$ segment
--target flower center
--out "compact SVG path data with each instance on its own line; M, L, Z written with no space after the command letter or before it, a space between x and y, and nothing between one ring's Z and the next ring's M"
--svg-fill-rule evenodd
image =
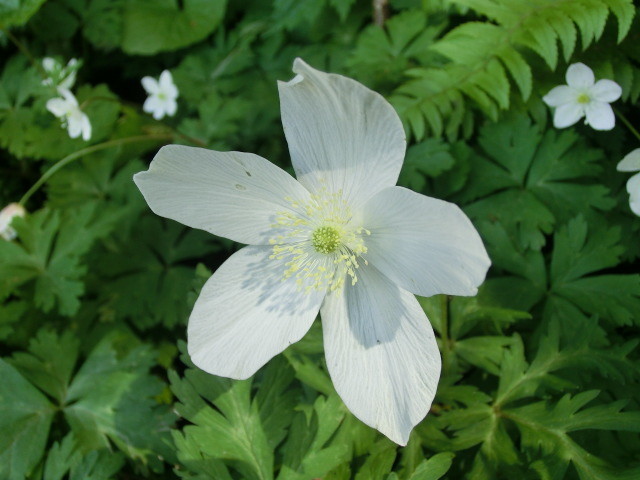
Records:
M589 95L586 93L580 93L577 98L577 102L581 104L586 104L590 103L591 99Z
M362 256L368 252L362 237L371 233L362 227L353 225L351 210L342 197L342 192L330 193L323 188L318 194L312 195L310 201L304 204L299 203L290 198L285 198L293 207L292 211L279 212L273 227L280 232L269 240L272 247L271 259L284 261L283 280L295 277L298 288L306 293L316 289L334 291L340 289L349 275L353 286L358 281L356 272L361 262L368 263Z
M312 245L317 252L324 254L330 254L337 250L340 244L341 235L336 228L328 226L323 226L314 230L312 234Z

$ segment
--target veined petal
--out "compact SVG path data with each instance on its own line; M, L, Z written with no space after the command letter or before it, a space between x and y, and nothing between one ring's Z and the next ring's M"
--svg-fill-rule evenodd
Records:
M556 128L564 128L572 125L579 121L584 115L584 110L582 106L576 102L574 103L569 103L558 106L555 111L554 116L553 123Z
M615 101L619 99L622 93L621 87L615 82L611 80L606 79L602 79L595 83L595 84L590 90L591 97L596 100L602 102L610 103Z
M395 185L403 162L406 144L405 135L401 121L392 106L380 95L351 79L335 74L329 74L313 69L300 59L295 59L293 69L298 75L287 83L279 82L282 120L293 164L298 180L313 193L325 188L333 193L342 190L344 198L350 206L356 206L383 188Z
M608 103L596 101L593 101L586 105L585 111L587 123L596 130L610 130L614 128L615 124L615 116L611 107Z
M568 103L575 101L575 90L565 85L555 87L546 94L543 98L543 100L548 106L555 107Z
M574 88L581 89L592 86L595 80L594 74L591 68L582 63L576 63L569 66L566 73L566 80L568 85Z
M156 94L160 91L160 87L157 81L153 78L149 76L146 76L141 79L142 86L148 94Z
M441 367L439 352L431 325L414 296L394 285L373 267L364 265L359 273L359 281L354 287L348 282L343 291L328 294L321 309L327 366L336 390L350 411L363 422L376 429L400 445L406 445L412 428L426 416L435 395Z
M294 277L283 281L283 273L286 267L282 262L269 259L271 248L263 246L248 246L235 253L215 272L202 289L189 320L188 331L188 351L195 365L212 374L238 379L245 379L252 375L270 359L301 338L307 332L317 315L325 292L314 290L306 294L298 291Z
M286 172L265 159L254 154L238 152L219 152L198 148L175 145L162 147L152 161L149 170L134 175L134 180L152 210L157 214L241 243L267 244L275 231L273 225L279 212L295 212L300 215L292 202L308 203L310 195L299 183Z
M622 160L618 163L617 168L618 171L628 172L635 171L640 171L640 148L636 148L625 156Z
M364 205L362 223L371 234L364 239L368 250L364 257L392 281L410 292L424 296L443 294L468 296L477 294L477 287L483 282L491 262L479 234L467 216L454 204L422 195L401 187L392 187L379 192Z

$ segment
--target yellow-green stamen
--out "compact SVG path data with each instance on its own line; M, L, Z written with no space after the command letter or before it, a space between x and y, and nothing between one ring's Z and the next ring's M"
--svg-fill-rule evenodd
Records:
M590 103L591 99L589 95L585 93L580 93L577 98L577 102L582 104L586 104Z
M317 252L325 254L330 254L337 250L340 244L341 238L340 232L335 228L328 226L323 226L313 231L312 238L312 245Z

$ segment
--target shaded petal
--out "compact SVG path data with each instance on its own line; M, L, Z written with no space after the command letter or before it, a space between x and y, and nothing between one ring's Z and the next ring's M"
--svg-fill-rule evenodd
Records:
M563 86L558 86L552 89L548 94L543 97L543 100L548 106L555 107L568 103L575 101L576 95L574 89L565 85L561 85Z
M625 172L636 171L640 171L640 148L636 148L625 156L617 165L617 170Z
M566 75L567 84L571 87L580 89L592 86L595 80L594 74L591 68L582 63L576 63L569 66Z
M82 133L82 113L78 111L75 111L68 117L67 122L68 122L67 127L68 133L71 138L75 138L79 137Z
M47 101L46 106L47 110L51 112L55 116L59 118L64 116L68 113L69 106L65 100L61 98L53 98Z
M83 140L87 141L90 140L92 132L92 127L88 117L86 114L82 114L81 125L82 132L82 136Z
M134 175L134 180L152 210L157 214L241 243L264 244L277 232L273 226L277 214L284 211L299 213L285 197L290 197L294 201L309 203L309 193L293 178L283 170L263 158L253 154L238 152L218 152L199 148L174 145L162 147L152 161L149 170Z
M630 199L630 208L633 212L635 215L640 216L640 195L636 196L631 196Z
M636 198L640 197L640 174L636 174L629 178L626 184L627 193L628 192L632 198Z
M615 124L615 116L611 107L608 103L593 101L586 105L586 120L589 125L596 130L610 130L614 128Z
M175 100L169 99L165 102L165 109L168 116L174 116L177 110L177 103Z
M204 286L197 300L189 320L188 331L188 351L195 365L212 374L238 379L245 379L252 375L270 359L304 336L316 317L325 292L314 290L307 294L298 291L294 277L283 281L284 264L276 260L270 260L271 248L250 246L242 249L231 256L213 275Z
M580 120L584 115L584 110L582 106L576 102L577 103L567 103L556 108L553 121L554 127L559 128L565 128L574 124Z
M357 283L354 287L348 281L343 292L337 291L327 296L321 310L327 366L336 390L350 411L363 422L378 430L398 444L406 445L412 428L426 416L435 395L442 364L432 328L425 314L413 295L394 285L372 266L363 266Z
M468 296L477 294L477 287L483 282L491 262L479 234L467 216L454 204L422 195L401 187L392 187L379 192L364 205L362 225L372 233L365 240L368 251L364 257L390 279L404 289L423 296L431 296L437 294L462 295Z
M619 99L622 93L621 87L616 82L606 79L597 81L594 86L590 90L590 96L597 101L610 103L615 101Z
M153 78L149 76L144 76L141 80L142 85L146 92L151 95L159 93L160 87L157 81Z
M168 97L175 99L178 95L178 91L174 83L170 71L165 70L161 73L159 82L160 90L165 93Z
M352 206L356 206L383 188L395 185L402 165L406 144L405 135L401 121L393 108L383 97L351 79L335 74L329 74L313 69L300 59L295 59L293 69L298 75L287 83L279 82L282 120L293 164L298 180L314 193L326 187L332 193L342 190L345 200Z

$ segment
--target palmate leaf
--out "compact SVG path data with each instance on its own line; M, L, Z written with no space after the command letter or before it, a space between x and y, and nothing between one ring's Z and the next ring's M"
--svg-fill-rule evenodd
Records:
M109 250L101 255L102 260L96 272L107 281L99 286L100 300L103 305L103 314L108 317L128 319L140 328L148 328L157 325L164 325L169 328L186 321L190 309L186 301L194 275L194 269L184 262L200 260L207 254L219 250L220 246L211 235L198 231L184 228L176 223L166 221L154 216L145 216L136 223L131 235L123 234L114 241Z
M544 134L524 116L517 116L496 124L489 124L481 129L479 143L487 157L478 157L473 160L468 182L456 199L469 205L464 209L473 219L479 221L482 234L483 224L500 222L520 248L540 249L545 243L544 234L550 233L555 222L564 222L587 209L607 210L613 207L614 201L597 177L600 169L596 162L602 157L602 152L587 148L574 133L548 131Z
M293 372L277 359L269 363L264 372L264 376L254 397L252 393L253 379L239 381L213 376L195 368L188 369L182 379L172 371L170 377L172 389L178 400L175 411L193 424L173 432L178 458L189 473L184 478L193 478L190 474L201 475L197 478L225 479L232 478L228 468L230 466L241 474L243 478L264 480L273 478L274 460L273 448L283 439L282 430L292 422L294 390L285 391L293 379ZM183 361L189 363L185 354Z
M0 439L0 458L14 459L0 462L0 474L5 466L16 473L7 478L22 478L41 461L45 452L50 424L57 412L62 412L67 423L59 423L56 432L61 428L72 431L75 440L66 440L53 448L54 458L46 462L52 478L71 468L71 478L103 478L121 467L121 456L99 452L115 445L129 457L158 466L158 455L172 460L168 430L175 417L166 408L159 406L153 397L159 394L162 388L162 382L147 372L154 363L155 352L139 343L131 334L115 331L105 336L93 349L77 372L72 376L79 353L79 340L68 332L60 337L43 329L31 343L28 352L19 352L7 360L0 360L3 382L0 386L0 421L3 432L15 432ZM82 456L82 461L77 461L75 450ZM41 391L48 395L52 402Z
M84 291L83 277L86 272L86 266L82 264L83 255L87 252L97 238L108 233L112 225L118 218L117 214L99 216L92 205L87 205L65 215L55 210L43 210L36 212L25 219L16 218L13 224L19 236L19 242L0 242L0 299L4 299L11 294L32 297L36 306L46 312L51 311L55 306L61 315L73 315L80 306L79 298ZM23 286L33 288L33 293L26 293Z
M68 433L60 443L56 442L49 450L45 463L42 480L62 480L66 478L70 480L110 480L123 467L124 459L122 455L108 450L92 451L83 456L82 452L73 433Z

